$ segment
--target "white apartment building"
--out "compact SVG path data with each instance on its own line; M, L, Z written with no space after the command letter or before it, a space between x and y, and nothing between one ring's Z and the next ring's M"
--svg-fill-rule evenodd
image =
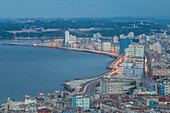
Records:
M125 84L123 81L115 79L107 78L102 78L101 80L101 84L100 82L102 88L101 89L101 93L106 94L123 94L124 93L123 88L123 87Z
M64 44L66 47L70 39L69 31L65 31L65 35Z
M81 107L85 109L86 110L88 110L90 107L90 97L89 97L82 95L73 95L72 98L72 105L73 109L75 107Z
M111 43L109 42L103 42L102 45L102 51L109 52L111 49Z
M129 44L129 47L125 49L126 57L144 57L144 45L135 44L131 44L130 46Z
M113 39L114 43L118 43L119 41L119 37L115 36L114 37L114 41Z

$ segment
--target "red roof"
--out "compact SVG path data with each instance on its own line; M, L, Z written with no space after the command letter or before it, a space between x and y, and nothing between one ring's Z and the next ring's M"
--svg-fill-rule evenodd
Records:
M147 110L147 108L131 108L131 110L141 110L139 111Z
M170 102L170 97L168 96L162 96L164 97L159 97L159 101L164 102Z
M117 97L117 95L110 95L110 99L116 99Z
M119 73L116 72L111 75L117 75Z
M47 113L52 112L52 110L47 108L43 108L43 109L38 110L38 113Z
M137 96L145 96L145 94L137 94Z
M166 98L164 97L159 97L159 101L161 101L165 102L166 100Z

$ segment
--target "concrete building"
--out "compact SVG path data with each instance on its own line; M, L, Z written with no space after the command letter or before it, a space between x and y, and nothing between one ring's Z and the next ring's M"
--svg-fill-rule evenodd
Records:
M77 39L76 36L70 35L69 37L69 41L75 41Z
M151 71L153 76L166 77L170 77L170 67L165 68L164 66L164 68L158 67L152 67Z
M136 77L138 76L142 77L143 73L143 68L125 68L124 70L124 74L131 77Z
M103 36L99 33L95 33L97 34L93 34L93 38L97 40Z
M105 78L101 78L101 83L100 83L102 88L101 89L101 93L108 94L123 94L123 92L124 94L123 87L125 84L122 80L118 79L107 78L103 77Z
M69 31L65 31L65 32L64 45L65 46L67 46L70 38Z
M114 36L114 40L113 38L114 43L118 43L119 42L119 38L116 36Z
M81 95L73 95L72 98L72 108L79 107L81 107L85 109L86 110L88 110L90 107L90 97Z
M111 49L111 43L109 42L103 42L102 45L102 51L104 51L109 52Z
M155 43L151 45L149 45L149 49L153 49L151 50L158 52L156 53L161 54L161 45L159 43Z
M132 44L128 46L129 47L125 49L126 57L144 57L144 45L134 44Z

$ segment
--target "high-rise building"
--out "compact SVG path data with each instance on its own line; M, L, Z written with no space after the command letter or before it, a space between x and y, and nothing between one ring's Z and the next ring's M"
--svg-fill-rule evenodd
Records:
M103 42L102 45L102 51L104 51L109 52L111 49L111 43L109 42Z
M67 46L68 45L70 34L69 36L69 31L65 31L65 35L64 42L64 46Z
M128 37L124 38L126 37L122 38L120 38L120 54L124 53L124 51L127 47L128 49L128 47L131 43L131 39Z
M126 55L124 56L129 57L144 57L144 45L136 44L132 44L128 46L129 47L125 49L125 51Z
M118 43L119 39L117 36L114 36L114 43Z

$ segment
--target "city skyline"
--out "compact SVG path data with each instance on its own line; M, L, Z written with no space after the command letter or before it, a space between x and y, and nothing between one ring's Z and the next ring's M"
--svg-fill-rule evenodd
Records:
M0 113L77 113L79 112L84 113L170 113L170 12L170 0L85 0L0 0L0 82Z
M107 2L102 0L91 0L93 1L85 0L87 1L81 0L49 0L51 1L43 0L28 0L17 0L13 1L9 0L4 0L6 1L0 1L0 14L1 12L0 18L28 18L26 17L32 18L43 17L47 18L66 17L118 17L127 16L148 17L168 17L169 19L170 15L169 13L170 7L169 8L170 1L168 0L163 0L159 1L147 0L140 1L132 0L118 0L120 1L112 0L108 0Z

